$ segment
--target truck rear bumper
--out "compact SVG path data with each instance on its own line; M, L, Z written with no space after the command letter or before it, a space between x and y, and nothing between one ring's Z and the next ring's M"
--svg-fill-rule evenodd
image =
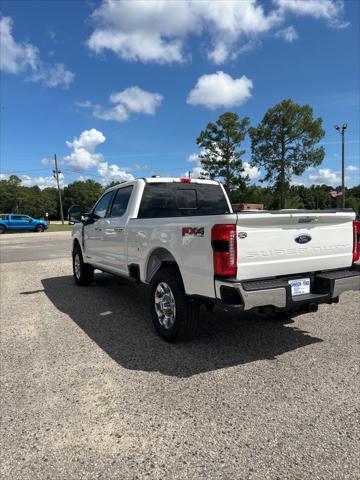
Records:
M344 269L317 273L307 273L275 278L257 280L241 281L233 281L226 279L215 279L215 288L217 301L224 306L245 310L250 310L256 308L269 307L275 310L298 310L305 304L310 304L331 303L337 300L340 294L349 290L360 290L360 272L355 270ZM305 277L310 278L310 294L292 296L289 280Z

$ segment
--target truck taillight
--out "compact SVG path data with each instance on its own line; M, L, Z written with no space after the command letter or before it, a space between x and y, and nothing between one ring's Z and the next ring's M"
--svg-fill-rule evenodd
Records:
M353 262L359 261L360 257L360 221L355 220L354 222L353 220Z
M215 275L225 277L236 277L237 269L237 252L236 229L236 225L232 224L218 224L213 226L211 235L213 251L214 273Z

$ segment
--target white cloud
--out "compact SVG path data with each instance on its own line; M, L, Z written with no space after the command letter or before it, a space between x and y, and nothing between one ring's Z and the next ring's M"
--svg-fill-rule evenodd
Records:
M335 187L336 186L341 184L341 177L338 172L332 170L328 168L322 168L317 171L314 171L314 173L309 174L309 179L311 183L312 184L319 185L324 184Z
M298 34L296 30L293 26L290 26L288 27L278 31L275 35L277 38L281 38L290 43L291 43L295 40L298 39Z
M251 166L249 162L243 162L243 164L244 172L240 176L244 178L249 177L250 180L254 180L260 177L261 174L259 169L255 166Z
M209 176L207 172L200 166L196 166L192 168L190 172L190 177L195 179L199 179L209 178ZM186 177L188 177L188 172L184 172L183 176Z
M32 81L38 81L49 87L53 87L62 86L67 88L74 79L74 74L66 68L64 64L60 63L44 63L40 57L38 48L30 43L24 42L16 42L12 34L13 20L9 17L0 17L0 42L1 46L0 65L0 69L8 73L15 74L19 74L25 72L29 74L28 79Z
M195 163L195 166L191 168L190 173L191 178L203 178L207 176L207 174L201 166L199 155L201 154L193 153L188 156L186 161L190 163ZM243 162L244 171L241 175L242 179L243 178L249 177L250 180L255 180L260 177L261 173L257 166L252 167L249 162ZM183 177L184 176L188 177L189 171L183 173Z
M192 36L205 37L207 46L206 53L209 59L218 65L235 58L248 48L244 48L249 41L256 44L258 37L282 25L290 14L311 16L316 19L327 21L331 26L342 27L347 25L341 20L344 8L343 2L339 0L273 0L273 4L265 10L258 0L201 0L184 0L180 1L146 0L133 1L121 0L104 0L92 15L94 30L87 43L88 47L97 54L110 50L123 60L132 61L166 63L183 62L190 58L187 39Z
M110 102L118 104L123 104L129 112L144 113L150 115L154 115L157 108L160 104L163 98L161 94L155 93L151 93L143 90L137 86L133 86L128 88L121 92L115 93L110 96Z
M164 97L158 93L154 93L146 91L137 86L132 86L122 91L111 94L109 99L113 106L108 107L104 107L100 105L92 105L90 101L76 102L76 105L85 108L93 107L93 117L105 120L112 120L120 122L127 120L132 113L141 113L154 116Z
M316 19L323 19L327 21L331 27L342 28L347 27L350 23L342 21L342 17L344 10L344 2L341 0L273 0L274 4L280 9L280 13L284 15L289 12L299 16L310 16Z
M88 108L92 107L92 103L88 100L84 100L86 101L75 101L75 105L78 107L83 108Z
M100 162L98 168L98 173L101 177L101 184L106 185L114 181L120 182L134 179L133 175L127 172L127 169L122 168L115 164L109 165L108 166L108 162Z
M44 177L43 176L37 177L32 177L27 175L23 175L19 177L21 180L21 185L27 187L37 186L41 189L47 188L50 187L57 187L56 179L52 176ZM59 176L59 183L61 187L64 186L64 177L62 173L60 173Z
M103 159L103 155L95 153L95 148L99 145L105 142L106 138L103 133L93 128L94 129L83 131L78 138L74 138L73 142L66 141L66 145L72 149L72 152L68 155L64 157L64 161L73 171L84 171L89 168L97 166Z
M199 164L186 171L182 173L181 177L184 178L185 178L189 177L189 173L190 173L190 178L199 179L209 178L209 176L207 172L200 166L200 161Z
M347 169L349 172L354 172L359 170L359 167L357 167L353 165L349 165L348 164Z
M293 175L291 179L290 184L292 186L305 186L305 183L302 177L295 175Z
M18 175L18 177L21 181L21 185L25 187L30 187L37 186L41 189L52 187L57 187L56 179L52 176L45 176L33 177L26 175ZM64 177L62 173L59 174L59 183L62 188L64 185ZM6 180L9 178L9 174L0 174L0 180Z
M186 160L186 161L192 163L190 162L195 162L199 163L199 155L201 154L197 153L193 153L189 155L188 156Z
M266 14L262 6L255 0L249 0L240 2L236 0L232 0L224 2L220 0L216 1L212 0L199 2L195 0L188 3L195 12L198 18L204 32L210 36L211 49L207 52L209 60L217 64L222 64L229 60L235 59L240 52L248 50L244 46L249 40L253 41L257 36L270 30L275 26L281 23L282 19L279 15L277 11L273 10Z
M35 69L38 61L38 57L39 53L37 47L34 46L28 43L17 43L12 35L13 20L9 17L2 17L0 20L0 41L1 45L0 66L1 70L10 73L17 74L27 69L28 68Z
M73 82L75 75L71 71L67 70L66 66L62 63L49 64L45 64L41 63L29 78L32 81L39 81L50 87L64 86L66 88Z
M207 52L209 59L216 63L222 63L230 58L235 58L242 45L235 46L238 41L242 40L246 41L260 33L266 32L282 20L276 11L272 11L267 15L261 5L255 0L242 1L239 8L239 2L235 0L220 1L210 0L197 1L193 0L187 0L176 2L171 2L159 0L150 0L133 2L114 0L104 0L100 6L94 12L92 16L95 25L95 29L88 41L89 48L97 53L110 50L124 60L133 61L165 63L184 62L188 57L186 50L186 39L190 36L205 33L210 36L209 48Z
M93 112L93 116L96 118L108 121L111 120L119 122L125 121L128 119L129 115L126 109L122 104L118 104L113 107L106 108L99 105L94 105Z
M252 80L248 79L245 75L237 79L234 79L229 75L221 71L219 71L214 74L207 74L200 76L195 86L190 92L187 98L187 103L194 105L202 105L210 109L213 109L221 107L231 107L238 106L242 104L251 97L251 90L253 86Z
M181 177L188 177L190 171L190 177L193 178L207 178L208 176L207 172L201 167L201 163L199 158L200 154L204 152L204 150L203 150L199 153L190 153L186 159L187 162L191 163L195 163L195 164L191 169L186 171L187 172L182 173Z
M54 159L49 158L45 157L41 159L41 163L44 165L48 166L50 165L54 165ZM58 161L58 165L60 162L61 161Z

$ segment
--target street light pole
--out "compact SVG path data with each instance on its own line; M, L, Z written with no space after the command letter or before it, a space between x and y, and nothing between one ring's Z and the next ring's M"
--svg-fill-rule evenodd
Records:
M342 207L345 208L345 131L347 127L347 124L343 124L341 128L339 125L335 125L335 129L339 131L341 133L342 139Z

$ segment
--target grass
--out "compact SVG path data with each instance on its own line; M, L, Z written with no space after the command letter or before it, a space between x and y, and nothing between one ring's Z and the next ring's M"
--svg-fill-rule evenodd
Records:
M68 231L71 231L72 229L72 225L64 224L65 225L59 224L51 224L51 222L47 231L50 232Z

